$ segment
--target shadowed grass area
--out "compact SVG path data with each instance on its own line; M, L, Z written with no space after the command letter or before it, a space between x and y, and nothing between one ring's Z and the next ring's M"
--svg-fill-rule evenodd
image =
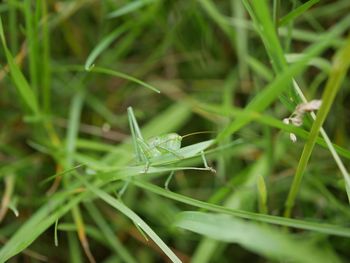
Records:
M0 119L0 262L215 262L295 261L300 262L344 262L350 257L349 192L350 129L348 103L350 93L349 72L350 50L349 37L350 21L348 0L328 1L232 0L164 1L160 0L80 1L30 1L9 0L0 3ZM323 100L318 112L307 112L298 125L283 123L284 118L292 119L299 104L318 99Z

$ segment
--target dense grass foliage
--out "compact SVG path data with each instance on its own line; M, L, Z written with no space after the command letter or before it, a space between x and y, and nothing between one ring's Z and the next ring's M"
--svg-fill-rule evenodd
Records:
M0 2L0 119L0 262L221 262L346 262L350 257L350 177L348 173L350 156L350 126L349 119L350 80L348 70L350 63L350 1L288 0L195 0L173 1L169 0L63 1L8 0ZM176 133L182 136L182 148L173 150L168 144L148 147L165 138L173 138L167 133ZM312 100L322 100L316 111L306 110Z

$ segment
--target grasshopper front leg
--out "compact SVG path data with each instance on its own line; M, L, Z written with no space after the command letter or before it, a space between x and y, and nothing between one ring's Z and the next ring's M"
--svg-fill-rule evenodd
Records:
M145 168L143 173L147 173L148 170L150 166L149 155L151 155L150 151L150 147L148 145L144 140L140 129L133 111L132 107L128 107L128 116L130 128L131 131L133 144L135 153L137 158L139 162L145 162Z
M150 163L150 158L152 155L152 150L149 146L143 139L137 138L137 142L139 147L140 147L140 152L142 156L142 161L145 162L145 167L143 173L147 173L148 170L150 166L151 162ZM154 152L153 154L155 154Z
M145 170L141 173L147 174L148 170L150 166L150 163L147 159L144 169Z

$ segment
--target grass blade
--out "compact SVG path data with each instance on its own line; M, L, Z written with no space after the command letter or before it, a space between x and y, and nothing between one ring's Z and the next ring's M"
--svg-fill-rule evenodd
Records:
M33 91L30 87L26 79L18 66L12 56L7 46L4 33L2 21L0 16L0 36L5 53L8 63L12 78L12 79L16 86L19 94L27 107L31 110L32 114L36 117L38 117L40 112L39 113L39 109L37 99Z
M276 40L277 36L275 30L272 26L272 22L264 21L267 20L271 20L269 17L267 5L265 1L254 1L254 12L250 6L249 2L245 1L245 4L248 8L252 17L257 24L261 23L261 27L258 27L258 30L262 39L263 39L266 49L272 61L272 65L281 65L283 68L274 67L277 74L281 74L280 70L286 67L285 58L278 50L281 50L281 47L278 41L270 41L269 37L273 36L272 39ZM349 27L349 14L340 22L333 27L331 31L326 33L319 38L327 41L329 46L333 40L337 35ZM343 177L348 178L349 176L344 165L339 157L336 152L332 144L325 131L321 127L321 133L333 157L339 168L342 173ZM299 98L304 102L308 102L295 80L293 78L293 83L295 92L291 89L290 96L294 99L294 103L299 104ZM315 119L314 113L311 113L311 116ZM317 43L312 46L316 47ZM332 34L333 38L329 38ZM296 96L295 91L297 94Z
M291 236L287 233L280 232L276 229L266 225L243 221L223 214L212 214L200 212L181 212L175 222L175 226L218 240L225 242L236 243L252 251L262 255L268 258L277 260L282 258L288 261L290 260L298 262L316 263L317 262L340 262L337 258L326 253L305 239L301 240Z
M301 184L302 178L309 160L317 138L319 132L325 120L336 95L339 90L347 72L350 65L350 38L348 38L346 45L338 51L334 59L333 65L331 71L325 90L322 97L322 104L315 121L312 126L308 140L304 147L296 172L286 203L285 217L289 217L292 209L294 205L295 199L299 190ZM346 171L344 177L347 187L346 189L350 189L350 178Z
M147 190L154 193L176 201L190 205L196 207L208 210L208 211L217 212L234 216L241 218L253 220L266 223L273 224L307 230L318 232L326 234L346 237L350 237L350 228L343 227L335 225L323 223L319 223L303 220L299 220L275 216L267 215L235 209L232 209L216 205L201 201L182 195L168 191L162 188L146 182L139 180L132 180L131 183L139 187Z
M139 9L146 5L150 4L156 1L157 0L139 0L137 1L133 1L116 10L112 12L107 15L108 18L114 18L119 17L126 14L130 13Z
M137 225L147 234L172 261L172 262L181 263L180 259L173 252L160 238L138 215L126 206L121 202L114 198L110 195L94 186L81 177L78 177L83 183L90 191L110 205L118 210L133 221Z
M266 114L262 114L258 112L254 111L249 111L249 110L232 107L229 110L225 109L220 109L221 105L211 104L200 104L200 108L201 108L207 111L221 116L242 118L251 119L252 121L256 121L262 124L267 125L271 127L277 128L287 133L293 133L304 139L308 139L309 133L301 128L292 125L288 125L284 123L280 120ZM329 145L331 145L335 152L339 154L348 159L350 159L350 151L336 144L333 144L320 137L319 136L315 142L324 148L330 148Z
M51 199L54 200L49 202L40 208L36 213L32 215L30 219L26 221L6 243L0 250L0 262L4 262L25 249L35 240L57 220L65 214L73 207L81 201L84 196L84 194L79 195L73 198L68 202L64 204L70 194L68 192L67 194Z
M111 69L109 69L101 67L91 67L93 68L88 71L91 72L96 73L100 73L113 76L127 80L133 82L149 89L156 92L156 93L160 93L160 90L151 85L144 82L134 77L122 72ZM85 71L85 68L81 66L77 65L72 65L74 66L68 66L64 68L76 71Z
M113 31L101 40L91 52L86 60L85 65L85 70L90 71L94 66L94 64L93 64L96 59L111 43L123 33L126 31L127 27L127 26L123 25L125 26L119 27Z
M116 254L120 255L124 262L131 263L135 263L137 262L132 256L129 252L119 240L117 236L115 234L106 220L94 204L90 203L86 203L85 206L87 209L91 217L95 221L99 228L102 232L103 236L107 240L110 245L115 251Z
M287 24L291 21L295 19L297 17L301 15L314 5L318 3L320 1L318 0L310 0L308 1L292 11L280 19L278 23L279 26L283 26Z
M38 43L37 41L38 37L36 24L35 13L32 9L32 1L25 1L24 4L24 9L26 28L26 39L27 37L29 51L28 52L29 61L30 79L32 87L35 92L35 94L39 94L38 91L38 60L37 62L38 56Z

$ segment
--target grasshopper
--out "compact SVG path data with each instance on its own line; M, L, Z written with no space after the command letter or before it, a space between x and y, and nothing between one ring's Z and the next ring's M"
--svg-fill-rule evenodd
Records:
M146 174L151 164L160 164L165 162L170 163L186 158L192 157L200 153L202 157L204 168L197 168L193 167L189 169L206 170L215 172L214 168L208 166L207 162L204 155L204 149L208 147L212 144L212 141L208 141L181 148L181 142L184 137L189 135L181 136L176 133L171 133L152 137L146 141L143 137L133 111L132 107L128 107L128 116L134 149L139 163L144 163L145 165L144 173Z

